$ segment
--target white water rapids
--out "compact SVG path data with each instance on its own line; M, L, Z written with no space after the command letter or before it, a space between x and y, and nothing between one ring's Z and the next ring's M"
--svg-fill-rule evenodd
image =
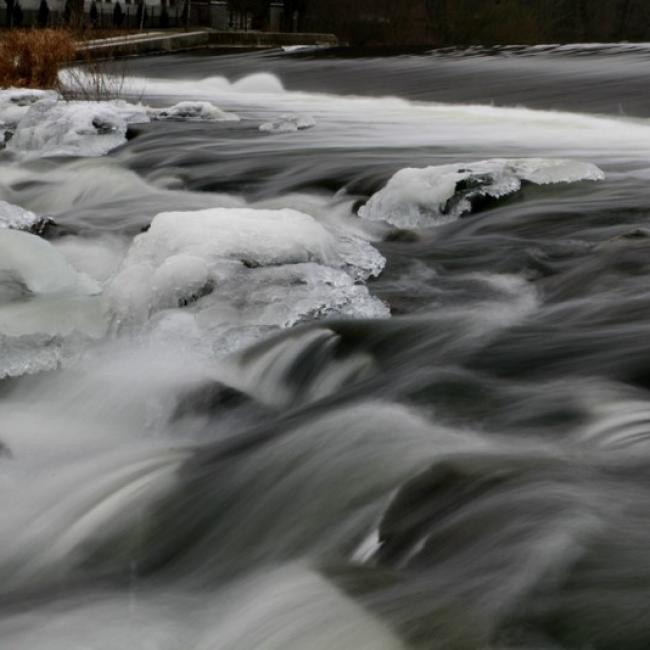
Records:
M644 606L650 592L647 515L650 408L647 191L650 124L647 118L545 107L528 108L522 81L519 106L457 101L399 97L401 84L455 65L493 70L494 60L478 52L359 59L299 52L223 56L224 76L205 75L222 57L185 55L135 63L120 100L66 101L53 92L0 90L0 436L0 649L5 650L420 650L644 650L650 641ZM385 66L386 77L364 95L335 92L333 66L348 84L365 65L370 75ZM614 94L620 69L639 49L583 51L580 56L612 57L611 83L597 92ZM573 51L532 48L525 55L543 65L547 56L573 63ZM299 86L309 66L325 85L319 93Z

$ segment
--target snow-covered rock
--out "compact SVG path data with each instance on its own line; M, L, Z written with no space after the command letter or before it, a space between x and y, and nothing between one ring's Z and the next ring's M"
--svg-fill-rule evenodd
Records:
M183 101L171 107L159 109L149 109L149 114L152 119L159 120L168 119L194 121L238 121L241 119L235 114L226 112L208 101Z
M138 326L162 310L188 309L194 314L202 332L219 349L233 348L232 340L251 342L258 335L271 329L290 326L303 321L325 317L384 317L390 315L386 306L371 295L359 281L380 273L385 261L369 243L354 238L337 236L308 215L294 210L217 209L192 212L161 213L155 217L149 230L135 238L119 272L108 286L105 297L106 308L120 326Z
M386 222L401 228L438 226L456 220L459 216L472 211L472 203L484 198L498 199L519 191L523 182L541 185L556 183L570 183L584 180L595 181L604 179L604 173L593 164L578 161L545 159L494 159L472 163L435 166L424 168L406 168L397 172L380 191L373 195L366 205L360 208L359 214L362 218Z
M140 123L150 121L144 109L121 101L111 102L76 101L66 102L51 98L45 98L31 105L16 126L14 134L7 146L8 150L31 157L50 156L101 156L126 142L126 132L129 124Z
M3 124L7 127L15 127L17 123L21 120L35 103L45 99L57 101L60 95L53 91L32 89L8 88L10 89L0 89L0 124Z
M62 254L48 242L34 235L16 230L2 229L0 233L0 304L5 301L1 298L13 298L23 294L38 295L59 295L64 294L91 295L99 293L99 286L88 277L78 273L73 269Z
M0 200L0 229L9 228L19 230L31 230L44 222L43 218L28 210L4 201Z
M310 216L294 210L268 210L216 208L191 212L171 212L158 214L153 221L149 230L136 238L128 254L128 262L148 262L157 266L163 263L169 256L181 253L198 257L210 264L226 259L239 261L252 266L331 260L335 260L335 237Z
M288 133L311 128L316 126L316 121L311 115L301 115L288 113L281 115L274 120L263 124L259 127L259 131L271 133Z
M101 337L106 330L99 297L100 287L88 277L75 271L61 254L47 241L25 232L0 228L0 378L53 369L78 348L81 340Z

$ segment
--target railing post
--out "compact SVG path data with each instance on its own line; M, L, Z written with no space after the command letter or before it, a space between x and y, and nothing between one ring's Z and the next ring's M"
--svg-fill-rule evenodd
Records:
M275 0L270 3L269 12L269 32L278 32L282 31L282 27L284 14L284 2L281 0Z
M228 2L225 0L212 0L209 5L210 19L210 27L220 31L226 31L229 27L229 13Z

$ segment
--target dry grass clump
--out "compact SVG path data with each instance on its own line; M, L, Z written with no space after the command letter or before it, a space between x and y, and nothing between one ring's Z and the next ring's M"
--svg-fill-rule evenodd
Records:
M53 88L58 87L58 72L65 65L75 59L75 40L69 31L61 29L34 29L32 30L8 30L0 34L0 87Z
M103 101L121 98L127 89L125 85L128 67L126 61L122 61L121 64L112 64L109 59L94 58L92 54L87 53L81 57L79 66L67 68L63 81L59 90L65 99L75 99L89 101Z

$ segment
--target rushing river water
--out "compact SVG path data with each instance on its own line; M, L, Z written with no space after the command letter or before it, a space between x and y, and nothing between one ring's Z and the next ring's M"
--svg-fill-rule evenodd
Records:
M650 94L650 45L619 45L454 50L389 56L366 52L313 51L179 55L131 61L124 89L128 102L66 103L51 94L0 92L0 133L7 141L0 158L0 646L5 650L645 650L650 646Z

